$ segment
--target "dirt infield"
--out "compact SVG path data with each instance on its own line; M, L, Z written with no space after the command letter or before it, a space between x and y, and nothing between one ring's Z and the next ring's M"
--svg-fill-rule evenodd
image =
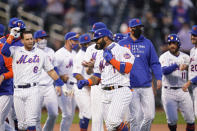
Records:
M151 131L159 131L157 130L162 131L168 131L169 130L166 124L153 124L151 128ZM69 131L80 131L78 124L72 124L71 130ZM185 127L187 126L183 125L178 125L177 131L185 131ZM59 126L57 123L55 126L55 130L53 131L59 131ZM91 131L91 127L89 127L88 131Z

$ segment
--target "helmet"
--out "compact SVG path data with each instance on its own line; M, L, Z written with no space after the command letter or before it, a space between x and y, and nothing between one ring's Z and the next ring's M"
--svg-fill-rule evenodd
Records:
M116 33L115 35L114 33L113 39L115 42L119 42L121 40L125 38L125 35L121 33Z
M10 28L19 27L20 27L21 30L26 29L25 23L21 20L17 20L12 22L12 27Z
M96 29L94 36L95 37L91 40L94 41L98 39L106 36L110 38L112 41L113 39L113 35L111 31L105 28L97 30Z
M96 30L104 28L108 28L107 27L103 22L96 22L93 26L91 30L89 31L93 33L96 31Z
M14 28L15 21L20 20L18 18L14 17L10 19L8 26L10 28Z
M178 47L180 47L181 46L180 41L178 35L174 34L169 34L171 35L168 35L167 41L168 43L173 42L177 42L178 43Z

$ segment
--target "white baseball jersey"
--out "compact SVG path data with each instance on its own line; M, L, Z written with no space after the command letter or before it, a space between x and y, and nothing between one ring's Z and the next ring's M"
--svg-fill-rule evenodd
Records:
M95 45L97 44L93 44L91 45L87 48L87 49L85 53L84 60L84 61L88 61L87 62L91 60L89 59L93 59L96 60L96 56L97 58L98 54L102 54L103 50L99 50L95 49Z
M195 77L197 76L197 48L193 47L190 51L190 61L188 70L189 72L189 80L190 80Z
M100 84L98 85L91 86L91 111L94 112L98 112L96 113L92 113L92 130L95 131L104 131L103 122L103 105L101 97L102 93L102 88L101 90ZM89 62L91 59L96 60L100 54L102 57L103 51L104 50L97 50L95 47L96 44L91 44L93 45L90 45L87 49L85 53L84 60L84 61Z
M42 68L47 72L53 69L54 68L50 61L44 52L40 49L34 47L31 51L29 51L25 50L24 46L22 47L15 46L11 46L10 48L11 56L13 57L13 61L12 65L14 74L14 84L17 85L24 85L28 83L39 83L39 78L41 74L42 70Z
M78 53L77 53L75 58L74 59L73 73L77 73L82 75L85 79L87 79L91 76L87 74L85 69L82 64L84 56L85 56L85 52L81 50L80 49Z
M110 64L106 62L102 55L99 55L97 59L96 59L94 71L96 73L101 73L101 85L102 87L107 86L117 86L119 85L127 87L130 86L130 81L129 74L125 74L123 75L116 69ZM134 63L134 61L135 57L133 56L128 48L120 46L120 45L114 42L109 45L109 46L113 46L114 43L115 45L111 50L113 56L117 61L124 62L128 62L132 64Z
M39 79L40 79L39 84L39 85L44 86L48 85L52 85L54 81L47 73L48 72L43 71L45 70L43 69ZM55 54L54 50L48 47L46 47L42 50L46 53L46 57L47 56L54 67L56 66L55 58Z
M73 60L76 55L76 52L74 51L70 52L64 47L62 47L62 48L55 52L55 58L57 63L57 67L60 75L62 75L67 74L69 77L69 81L76 82L76 79L74 78L72 74L73 66Z
M183 85L187 80L187 72L186 70L182 71L177 68L177 69L168 75L163 75L162 78L162 84L163 86L176 87L182 87ZM188 65L189 63L189 56L187 54L180 52L179 56L174 56L174 55L169 52L171 51L168 51L166 52L160 56L160 60L159 58L161 65L161 67L169 66L173 64L178 64L176 65L184 64Z

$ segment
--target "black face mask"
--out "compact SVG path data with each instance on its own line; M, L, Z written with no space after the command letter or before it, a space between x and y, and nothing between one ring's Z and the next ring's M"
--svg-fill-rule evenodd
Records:
M104 48L106 44L106 43L102 37L102 41L99 43L95 42L97 43L95 47L97 50L101 50L104 49Z
M132 31L134 32L133 36L138 39L140 36L142 32L140 28L136 28L136 29Z

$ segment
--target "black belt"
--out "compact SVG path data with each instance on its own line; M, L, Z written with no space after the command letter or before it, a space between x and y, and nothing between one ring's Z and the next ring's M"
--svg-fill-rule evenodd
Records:
M183 88L181 87L170 87L164 86L164 88L169 89L177 90L178 89Z
M25 85L19 85L16 87L15 85L14 88L29 88L37 85L37 83L33 83L31 84L29 83Z
M111 86L102 88L104 90L111 90L115 89L115 86ZM119 88L124 87L122 86L116 86Z
M69 81L71 82L64 82L67 84L74 85L76 83Z

